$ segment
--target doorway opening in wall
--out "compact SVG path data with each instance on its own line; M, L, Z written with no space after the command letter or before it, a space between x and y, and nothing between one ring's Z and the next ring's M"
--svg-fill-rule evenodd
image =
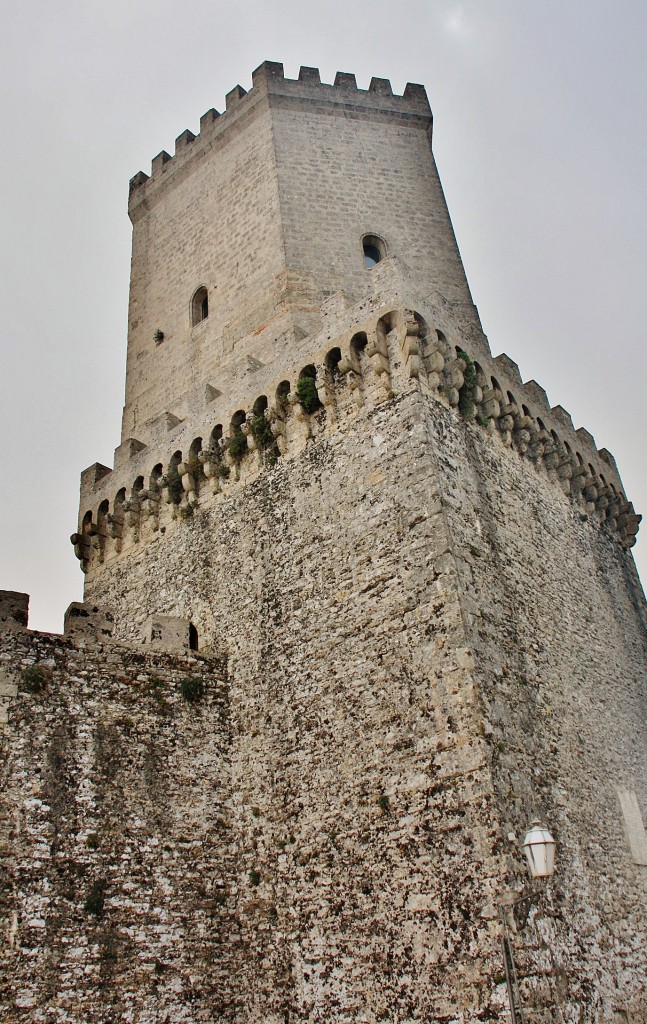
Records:
M191 622L189 625L189 646L191 650L198 651L198 632L195 626Z

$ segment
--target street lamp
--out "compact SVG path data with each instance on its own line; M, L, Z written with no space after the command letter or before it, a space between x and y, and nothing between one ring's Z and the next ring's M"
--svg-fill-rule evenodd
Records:
M518 899L507 907L499 906L499 917L501 925L501 939L507 989L510 1006L512 1024L525 1024L515 963L506 918L506 910L531 901L539 895L541 891L537 890ZM549 831L543 827L539 820L533 820L525 838L523 845L532 878L548 878L554 874L555 842Z
M555 842L549 831L541 825L540 820L533 820L524 840L523 847L526 854L531 875L534 878L551 877L554 872Z

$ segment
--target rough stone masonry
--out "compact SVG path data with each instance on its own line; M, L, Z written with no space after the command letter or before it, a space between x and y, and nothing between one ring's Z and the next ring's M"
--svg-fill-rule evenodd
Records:
M409 85L401 98L380 78L363 92L347 74L324 86L313 68L289 82L275 63L255 71L252 91L232 90L223 116L209 110L197 137L187 132L130 185L134 234L124 432L112 469L97 464L84 472L74 549L86 574L85 604L70 607L64 637L29 631L26 595L4 594L0 609L0 713L2 717L2 1008L6 1022L387 1022L511 1020L500 941L500 906L511 938L527 1021L647 1023L647 678L647 613L630 551L639 524L611 458L504 355L493 360L467 286L431 154L431 116L423 88ZM532 891L519 849L526 827L538 815L557 841L557 873L533 898L512 906Z

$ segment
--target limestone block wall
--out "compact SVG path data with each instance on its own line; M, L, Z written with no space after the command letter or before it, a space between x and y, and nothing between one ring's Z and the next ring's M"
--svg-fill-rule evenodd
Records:
M145 422L167 411L181 418L187 415L193 382L186 369L199 370L202 396L216 366L230 359L234 341L273 317L282 293L280 274L285 269L270 113L259 99L248 116L253 118L253 132L249 130L249 118L229 127L225 143L215 153L210 145L182 174L163 163L151 178L151 185L161 181L134 217L130 292L126 391L122 438L139 437ZM192 295L202 286L208 290L208 318L192 326ZM164 339L155 340L159 330Z
M468 368L447 349L426 344L431 326L401 312L389 323L339 337L337 369L316 379L324 404L310 415L296 402L282 421L282 450L251 449L215 492L207 475L159 514L158 529L107 541L103 557L89 557L85 592L91 608L112 610L118 641L103 638L95 655L85 634L64 641L23 630L24 606L10 595L2 656L13 692L7 708L7 784L4 788L11 886L6 918L15 956L3 996L16 1020L103 1020L109 1000L119 1019L256 1021L378 1019L455 1021L508 1020L496 907L529 890L518 846L530 817L544 814L559 843L558 875L513 936L526 1002L540 1021L645 1021L641 958L645 943L644 868L632 862L615 787L632 790L644 814L644 616L630 558L607 507L561 485L549 440L528 439L494 395L479 398L494 415L466 422L457 409ZM198 629L201 656L227 656L226 702L211 663L153 654L146 645L151 614L190 620ZM23 673L34 661L52 670L57 682L34 694ZM189 705L178 688L184 676L205 678L205 701ZM83 881L66 889L53 872L62 833L66 872ZM514 365L500 361L490 368L513 387ZM104 897L100 921L85 904L92 895ZM198 868L187 880L187 851L195 849ZM21 792L31 784L42 803L25 803ZM64 945L57 932L88 938ZM87 996L75 1005L81 973Z
M428 392L429 377L410 378L398 328L386 337L390 386L368 367L357 392L348 373L337 375L335 401L310 418L309 433L272 466L242 462L240 480L169 524L165 533L88 572L86 591L91 599L121 610L115 627L134 641L146 616L157 608L198 622L201 642L227 651L239 731L232 763L241 803L239 824L246 849L254 848L260 898L277 898L279 932L291 938L281 956L274 936L262 958L270 977L261 1012L278 1014L287 961L297 985L294 1005L305 1019L370 1013L425 1014L432 1020L504 1019L505 1001L495 922L497 905L529 890L517 848L528 821L544 815L559 842L559 873L514 939L525 999L541 1021L645 1020L642 980L645 932L644 869L632 863L616 788L632 789L644 809L647 750L645 746L644 608L629 554L596 504L564 493L550 455L532 459L517 438L506 444L506 423L465 423L454 407ZM507 381L515 368L500 361L496 372Z
M246 893L243 934L256 975L236 982L246 1005L241 1020L279 1020L286 1010L303 1020L424 1016L439 1021L503 1011L504 997L496 921L498 888L507 868L501 859L499 830L491 810L487 748L482 736L447 539L415 394L400 403L382 403L367 409L360 434L336 432L212 504L201 506L158 539L123 560L119 573L95 571L87 586L94 600L129 612L117 616L117 630L135 641L142 621L155 604L200 624L200 642L227 651L232 721L232 781L243 868L255 883Z
M0 1001L3 1022L212 1020L233 1011L231 955L236 945L236 875L230 811L230 725L226 676L222 662L198 657L182 658L133 650L101 636L58 637L14 628L0 636L0 692L4 723L0 728ZM200 700L187 700L197 687L204 689Z
M227 654L229 668L230 764L241 945L235 984L241 1020L280 1020L287 1005L299 1020L378 1018L446 1020L507 1019L496 909L528 891L518 846L530 818L540 813L557 834L563 869L513 935L525 999L539 1021L642 1021L641 952L644 942L644 871L626 842L618 788L644 810L644 604L629 551L639 520L625 498L613 459L559 407L551 409L539 384L522 381L517 367L506 355L495 358L440 296L421 304L417 311L373 297L351 306L342 294L328 300L321 333L302 340L286 391L274 366L257 368L253 392L244 374L220 400L221 424L177 426L177 474L154 475L162 447L134 452L113 470L84 475L85 512L74 544L86 570L86 600L113 610L117 637L137 645L150 634L151 615L191 621L203 652ZM299 364L310 369L310 406L299 390ZM394 267L376 268L397 295ZM113 489L131 479L120 502Z
M483 729L490 746L494 784L503 834L517 834L519 820L532 813L548 821L559 848L557 875L516 939L527 1005L550 997L560 1020L644 1021L647 1017L647 839L643 825L647 818L647 618L645 602L633 562L591 515L569 503L544 474L529 467L519 453L436 407L429 416L429 433L441 471L437 483L447 514L466 630L475 651L477 685L483 704ZM637 805L633 824L622 808L627 791Z
M368 276L363 265L362 236L373 233L385 242L386 254L407 258L415 281L430 283L451 302L471 305L471 297L432 152L432 118L424 90L402 97L392 97L389 82L384 91L359 91L351 74L332 89L315 82L294 83L273 77L269 80L276 160L287 266L299 277L294 298L305 288L318 304L332 291L343 289L356 296L365 294Z
M647 846L643 824L647 819L647 620L644 600L633 562L588 514L569 505L543 475L529 470L517 454L472 428L458 432L447 422L442 433L443 490L463 593L468 634L478 652L479 686L483 701L483 727L491 744L494 785L505 831L515 831L515 820L531 809L549 820L560 851L552 898L531 927L521 932L518 948L526 985L540 991L552 987L565 1020L575 1020L579 999L587 1006L586 1020L647 1020ZM639 806L636 827L643 839L632 844L621 796L629 791ZM429 430L437 436L437 422Z
M124 1020L136 1009L142 1020L225 1019L268 1021L423 1015L438 1020L497 1014L504 1004L496 931L496 893L500 868L484 744L476 730L473 689L452 572L447 565L443 520L423 446L422 421L415 405L398 410L384 406L373 411L371 447L318 446L294 466L263 475L245 489L245 516L234 515L241 499L195 513L192 521L178 520L174 546L151 545L93 587L113 607L153 607L145 592L206 624L200 634L228 653L229 792L227 828L218 835L222 706L185 706L177 692L177 678L187 667L102 645L95 660L117 665L118 678L97 670L91 650L69 651L63 690L48 684L45 694L21 693L22 671L32 659L47 666L64 642L17 632L6 641L6 661L19 687L10 710L10 774L25 786L48 756L60 721L75 721L65 734L64 756L74 779L107 780L98 803L91 791L86 818L72 829L74 871L98 856L88 835L98 835L102 871L109 872L101 926L74 945L74 971L50 932L60 908L56 901L38 903L39 946L28 930L32 903L21 895L16 901L21 949L31 948L37 969L20 968L20 1004L5 996L17 1018L47 1019L45 1007L62 1005L60 1019L101 1020L109 997ZM49 863L54 836L37 819L31 826ZM182 778L190 782L158 824L157 793L164 809ZM81 908L69 898L60 916L78 930ZM226 931L217 898L223 890L234 917ZM85 998L74 1006L68 986L78 985L83 964ZM340 496L338 460L347 465L352 486ZM199 838L196 874L185 880L186 860ZM54 785L45 772L44 815L48 822ZM160 911L167 947L147 922ZM35 847L26 846L16 869L38 860ZM407 537L407 589L402 588L402 537ZM46 963L53 969L49 988L35 983ZM202 926L206 903L216 916L208 936ZM146 773L152 733L159 755ZM9 810L20 804L20 788L9 793ZM228 1003L220 986L221 968L227 973ZM42 737L34 754L23 737ZM163 883L150 900L150 876ZM212 815L202 797L215 793ZM132 630L116 612L122 635ZM35 874L37 895L48 889ZM130 730L127 751L120 730ZM195 821L192 802L205 821Z
M431 150L431 112L423 87L408 85L403 96L394 96L388 81L374 79L369 90L359 90L352 75L338 75L334 85L323 85L315 69L303 69L298 81L284 79L282 65L267 62L254 72L250 93L237 87L227 97L227 110L222 116L213 110L202 116L199 136L185 130L177 139L174 157L163 152L153 159L150 177L141 173L131 180L129 211L133 226L126 393L121 441L134 437L148 445L153 422L166 413L183 420L205 401L206 387L223 391L218 379L234 360L249 357L256 363L291 355L295 343L321 327L321 305L340 288L352 295L364 295L371 284L363 259L362 236L373 233L383 239L386 256L409 256L413 278L467 308L473 321L477 322ZM194 324L191 299L202 286L208 293L208 317Z
M534 381L523 383L517 365L504 354L493 359L481 330L436 292L423 297L409 283L406 264L392 256L373 270L374 291L360 303L351 304L343 292L331 297L322 309L323 327L318 333L299 339L288 356L283 351L265 364L238 360L218 379L223 391L183 421L160 422L148 445L132 441L117 449L114 469L96 464L82 474L78 529L72 539L83 569L92 574L97 566L125 557L130 551L165 533L179 517L191 515L195 507L235 492L276 458L291 458L317 437L327 437L349 426L364 406L381 403L412 389L453 408L547 476L555 488L562 491L580 511L614 530L619 542L629 548L634 543L640 520L626 496L613 458L583 427L576 430L566 409L550 406L544 390ZM304 375L311 375L321 412L314 416L305 410L298 393Z

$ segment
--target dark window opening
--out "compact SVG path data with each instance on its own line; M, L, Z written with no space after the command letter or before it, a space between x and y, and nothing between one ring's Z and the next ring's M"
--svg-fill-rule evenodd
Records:
M369 244L364 244L363 250L364 252L364 265L366 269L371 269L380 262L381 256L377 247Z
M364 262L365 269L371 269L385 257L386 253L385 245L381 239L376 236L367 235L362 239Z
M325 359L325 365L332 378L337 377L338 371L338 365L341 360L341 352L340 348L336 347L328 352Z
M193 326L207 319L209 310L208 305L208 293L206 287L200 287L195 293L192 300L191 309L191 321Z
M367 336L365 332L360 332L351 338L350 347L352 352L357 356L366 348L368 341Z
M198 651L198 632L195 626L191 622L189 625L189 646L191 650Z

